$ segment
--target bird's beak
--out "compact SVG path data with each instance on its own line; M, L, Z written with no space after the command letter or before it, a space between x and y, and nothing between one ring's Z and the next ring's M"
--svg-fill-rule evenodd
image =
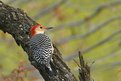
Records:
M48 29L53 29L53 27L48 27L45 29L50 30Z

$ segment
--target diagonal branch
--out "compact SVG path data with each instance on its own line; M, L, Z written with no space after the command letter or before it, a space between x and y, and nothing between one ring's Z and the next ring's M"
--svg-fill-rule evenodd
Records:
M56 47L57 46L54 46L55 52L54 50L53 59L53 65L52 69L56 70L57 71L56 76L49 77L47 73L46 74L45 70L41 70L43 69L39 66L40 65L36 63L30 56L31 54L29 49L28 51L28 48L26 44L26 42L28 42L30 38L29 31L31 26L34 25L39 24L33 20L28 16L27 15L25 12L20 9L16 8L18 9L9 6L5 4L1 1L0 2L0 30L3 30L1 31L6 32L12 35L16 42L20 47L21 45L23 49L28 55L28 57L30 61L37 70L38 70L45 80L46 81L77 81L73 74L71 72L67 65L66 65L61 57L61 55L59 51ZM34 64L32 63L35 62Z
M119 34L121 34L121 29L119 30L118 30L112 33L111 35L104 39L96 43L91 46L81 50L81 51L83 54L88 52L93 49L101 45L106 43L107 42L111 41L113 37ZM69 61L73 59L78 56L77 52L74 53L70 55L63 59L66 61ZM79 51L79 50L78 49L78 51Z
M68 23L64 24L62 24L58 26L55 28L54 27L54 31L53 29L52 32L55 31L65 28L68 28L66 27L70 28L77 27L81 25L82 25L88 21L92 20L94 18L101 13L104 9L115 6L121 5L121 0L116 0L118 1L114 1L110 3L108 3L98 6L92 14L88 16L83 19L78 20L76 21L72 21Z
M55 9L66 2L68 0L59 0L59 1L52 5L46 8L39 10L40 12L39 11L37 15L33 17L36 21L37 20L48 13Z
M115 16L117 17L113 17L109 19L98 25L94 27L95 28L91 30L86 33L77 35L74 35L60 40L55 43L58 44L58 45L66 43L73 40L85 38L85 37L89 36L98 31L107 25L114 21L121 19L121 16Z

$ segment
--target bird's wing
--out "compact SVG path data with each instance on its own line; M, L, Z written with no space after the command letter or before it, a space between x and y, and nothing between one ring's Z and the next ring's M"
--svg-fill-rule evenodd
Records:
M33 51L32 52L33 59L37 60L35 61L41 64L44 64L48 66L48 62L49 64L52 56L52 50L47 49L43 49L39 48L40 49L37 49Z

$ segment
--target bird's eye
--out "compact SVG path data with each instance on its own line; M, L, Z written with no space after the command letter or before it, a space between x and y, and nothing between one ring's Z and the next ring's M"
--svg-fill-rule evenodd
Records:
M42 29L42 27L39 28Z

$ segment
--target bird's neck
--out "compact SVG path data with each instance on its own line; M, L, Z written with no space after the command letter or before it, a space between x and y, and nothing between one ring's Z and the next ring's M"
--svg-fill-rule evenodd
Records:
M36 31L35 34L44 34L44 31L39 32L41 31Z
M39 34L44 34L44 32L35 32L31 34L32 37Z

